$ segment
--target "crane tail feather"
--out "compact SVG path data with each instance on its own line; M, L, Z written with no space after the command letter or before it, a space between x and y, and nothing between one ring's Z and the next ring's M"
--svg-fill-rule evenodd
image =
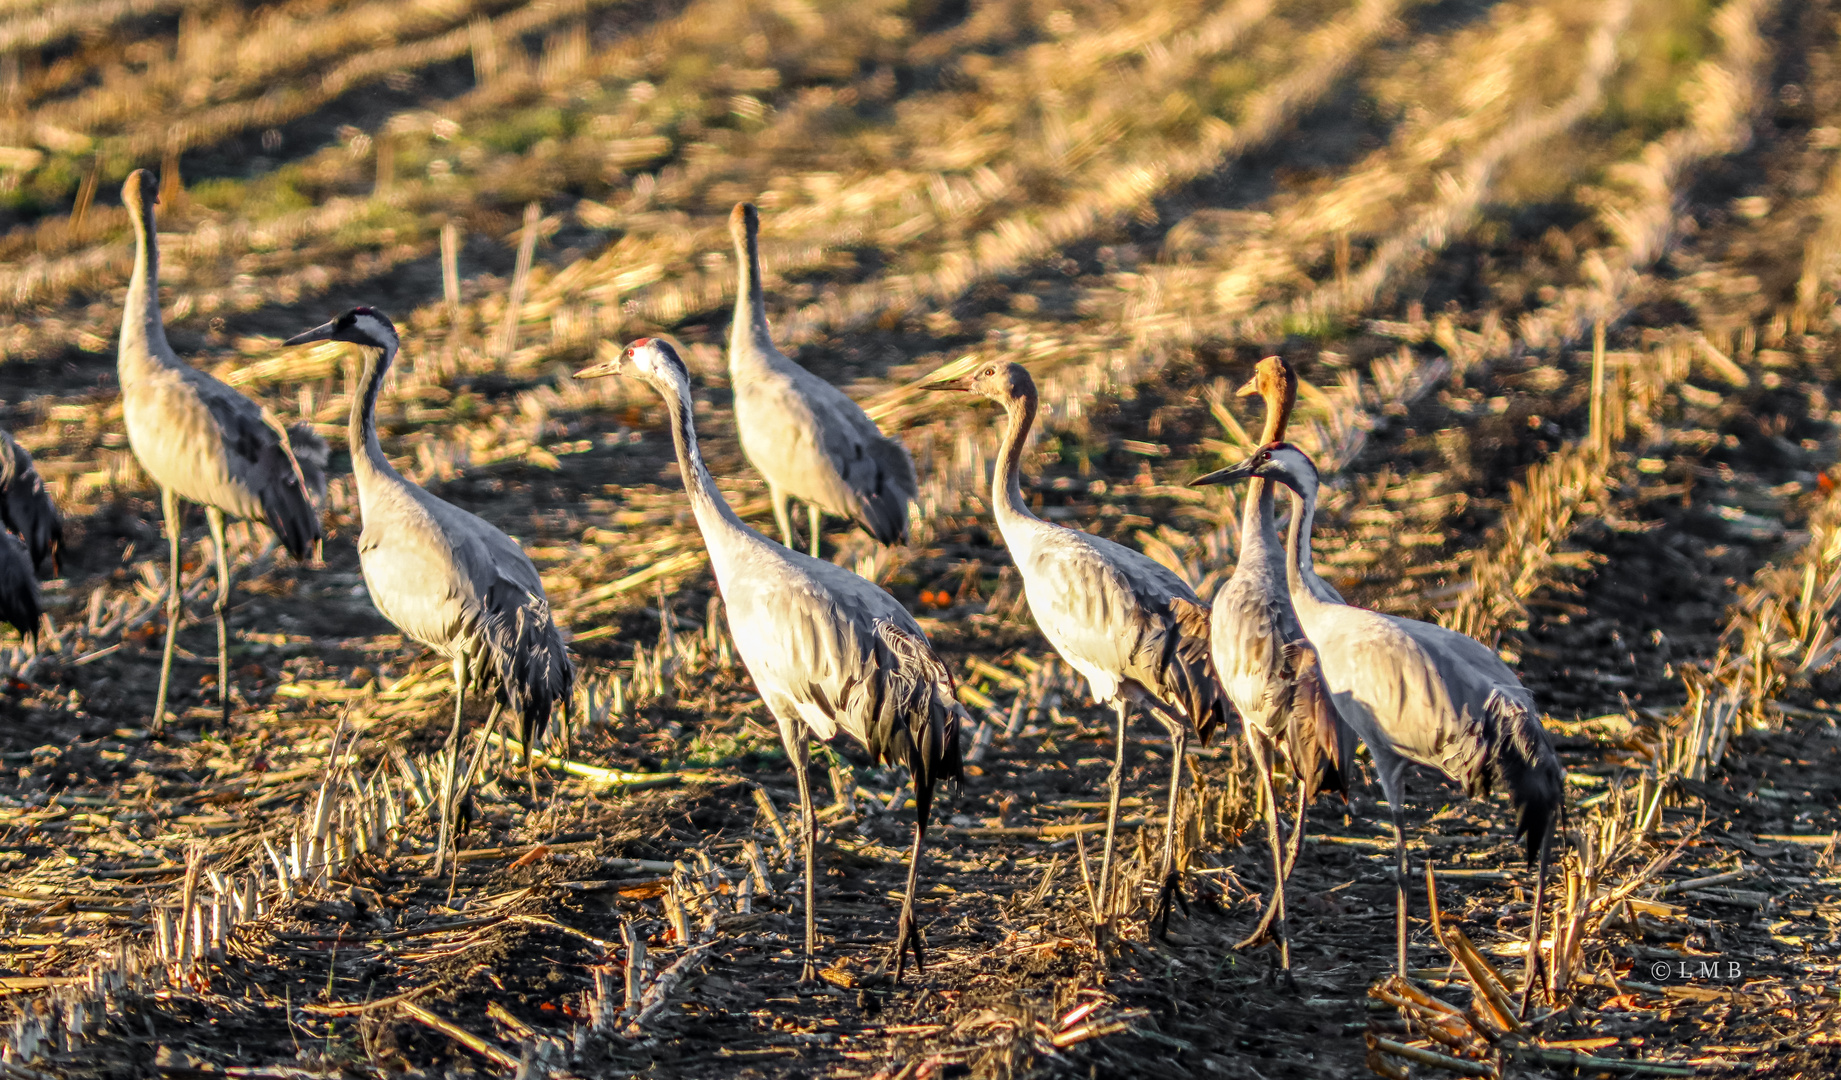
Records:
M1294 766L1304 781L1307 802L1325 791L1340 791L1346 800L1351 791L1355 736L1342 717L1323 680L1316 650L1307 642L1299 641L1284 645L1284 660L1293 689L1286 735Z
M1563 807L1564 770L1538 715L1525 703L1496 688L1486 700L1483 709L1491 744L1490 767L1479 777L1485 784L1492 778L1502 783L1517 811L1516 835L1524 840L1527 860L1534 865Z
M958 701L950 672L939 660L924 638L884 620L875 625L879 655L870 718L865 743L877 761L902 761L909 767L917 790L931 790L939 780L962 777L961 726L970 722L970 716Z
M501 598L489 595L481 634L503 701L517 722L520 742L528 748L542 737L558 707L567 719L572 708L575 670L545 597L521 593Z
M1225 726L1229 720L1227 699L1214 670L1210 648L1211 610L1209 605L1172 595L1169 599L1170 633L1166 634L1162 664L1161 691L1185 716L1203 745L1207 745L1216 729Z
M54 572L60 572L63 533L61 517L44 484L29 452L15 441L9 432L0 431L0 524L22 540L34 569L49 557Z

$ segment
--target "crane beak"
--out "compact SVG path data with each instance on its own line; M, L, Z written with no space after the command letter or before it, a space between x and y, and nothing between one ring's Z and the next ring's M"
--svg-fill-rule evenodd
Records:
M1261 390L1259 383L1259 377L1256 375L1244 383L1237 391L1237 396L1242 397L1250 397L1259 394Z
M597 347L597 362L575 372L573 377L577 379L596 379L621 374L623 369L624 350L611 342L603 340Z
M294 346L316 342L334 340L334 335L337 330L337 321L330 321L321 325L295 335L284 342L284 346Z
M1234 466L1206 474L1190 481L1188 486L1192 487L1227 484L1252 478L1257 474L1253 461L1248 460Z
M944 378L924 382L919 385L921 389L933 391L958 392L969 392L971 389L968 378Z

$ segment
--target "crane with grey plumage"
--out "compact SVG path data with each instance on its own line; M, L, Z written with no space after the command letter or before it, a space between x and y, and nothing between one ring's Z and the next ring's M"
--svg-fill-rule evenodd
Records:
M641 337L610 358L575 373L578 379L625 374L645 382L663 398L685 487L725 605L731 637L778 729L794 768L803 813L805 952L802 979L816 977L815 875L816 811L809 783L809 735L827 741L842 733L859 742L875 760L907 765L915 789L916 819L896 943L896 979L901 979L910 948L918 969L924 969L923 940L913 915L919 868L936 781L961 776L960 725L969 721L950 676L911 614L887 592L852 572L771 541L743 523L711 479L698 448L688 370L670 343Z
M376 428L376 407L384 379L401 345L391 320L374 309L362 306L287 340L289 347L328 340L358 345L363 358L358 394L353 397L348 434L362 522L358 548L365 585L378 611L411 638L447 657L456 689L453 722L447 744L447 771L434 873L440 875L453 833L455 809L463 794L458 771L462 720L467 689L497 684L487 734L504 708L516 719L526 755L557 709L570 710L575 672L536 568L517 542L486 521L439 498L402 476L383 453Z
M118 375L128 440L137 459L159 487L170 554L166 608L168 622L154 722L163 723L181 607L180 560L183 526L181 499L205 506L216 552L218 592L214 607L218 636L218 688L225 721L230 713L227 615L231 586L225 534L226 516L268 523L294 558L303 560L322 535L314 500L325 492L326 442L304 424L283 428L250 399L180 359L168 344L158 299L158 250L155 224L156 184L144 169L129 174L121 194L134 228L136 249L118 348Z
M1407 862L1402 813L1408 764L1433 767L1479 798L1500 783L1517 811L1516 834L1525 840L1528 863L1538 865L1521 1007L1525 1015L1540 966L1541 919L1550 842L1562 803L1565 773L1528 690L1493 650L1466 635L1428 623L1386 615L1343 603L1313 572L1309 547L1319 492L1319 476L1308 456L1294 445L1281 442L1263 446L1247 461L1200 479L1212 483L1258 478L1282 484L1293 492L1293 511L1287 534L1287 588L1304 631L1318 651L1325 680L1342 715L1369 750L1390 807L1397 854L1397 963L1403 976L1406 970Z
M1274 494L1272 482L1256 478L1242 508L1239 556L1234 572L1212 599L1210 645L1215 671L1242 721L1260 778L1275 881L1273 896L1259 924L1239 947L1261 941L1270 926L1276 926L1281 969L1290 970L1285 908L1285 883L1302 841L1309 803L1322 791L1349 792L1355 738L1324 683L1317 651L1306 636L1288 594L1283 548L1274 523ZM1262 359L1253 379L1240 392L1244 396L1265 388L1269 395L1262 446L1281 437L1296 401L1296 376L1280 357ZM1290 763L1298 801L1289 859L1282 852L1272 774L1274 753L1283 752ZM1197 485L1219 482L1220 473L1193 481Z
M1030 610L1044 636L1062 657L1087 680L1095 701L1113 706L1117 720L1115 758L1109 780L1109 808L1098 895L1102 905L1110 905L1110 877L1124 768L1126 735L1131 705L1144 706L1170 732L1172 771L1166 817L1160 894L1152 918L1167 918L1171 901L1180 897L1174 847L1179 791L1188 738L1194 733L1206 743L1215 727L1227 721L1227 707L1209 657L1210 609L1178 575L1145 555L1092 534L1043 521L1032 512L1021 495L1021 456L1038 409L1038 391L1028 371L1018 364L967 358L941 369L921 384L925 389L974 393L1003 405L1008 421L992 483L993 516L1021 578Z
M788 500L804 501L809 511L811 555L819 555L822 514L848 518L883 545L907 542L909 505L919 488L910 454L901 443L884 435L862 408L835 387L785 356L774 344L766 318L759 249L759 214L753 205L736 205L729 220L738 263L739 281L730 337L729 360L737 434L745 456L766 481L785 546L794 546Z

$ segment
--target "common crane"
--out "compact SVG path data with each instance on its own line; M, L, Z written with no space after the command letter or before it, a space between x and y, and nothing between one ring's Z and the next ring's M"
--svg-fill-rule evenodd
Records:
M819 555L822 514L848 518L883 545L907 542L909 502L919 491L911 456L901 443L884 435L856 402L784 355L773 343L766 317L758 246L759 216L754 205L738 203L729 219L740 276L730 336L729 360L737 433L745 456L766 481L785 546L794 546L788 500L804 501L809 511L811 555Z
M833 564L774 543L743 523L716 487L698 451L688 370L669 342L640 337L611 358L576 372L577 379L623 374L647 383L664 401L687 494L710 557L737 650L776 723L795 772L803 813L805 924L804 981L815 976L815 859L816 811L808 779L810 735L828 741L842 732L862 744L876 761L906 764L913 778L917 814L896 943L898 981L911 948L918 969L924 969L923 942L913 914L920 862L936 781L961 776L960 724L970 720L956 696L952 679L910 613L883 589Z
M1550 842L1563 795L1564 771L1528 691L1493 650L1468 636L1427 623L1389 616L1324 598L1310 587L1310 540L1319 490L1319 476L1308 456L1291 443L1263 445L1250 459L1211 476L1214 483L1256 478L1282 483L1294 493L1294 507L1287 538L1287 585L1302 627L1320 654L1324 677L1344 718L1368 747L1390 806L1397 853L1397 963L1403 975L1406 969L1407 863L1402 815L1407 764L1432 766L1479 798L1502 783L1518 811L1517 835L1525 839L1528 862L1538 866L1521 1008L1525 1014L1538 973L1542 910Z
M161 489L163 519L170 547L166 634L154 723L164 721L174 648L181 612L180 567L183 526L181 499L205 506L216 552L219 589L214 607L218 636L218 688L225 721L231 712L226 618L231 586L225 535L226 516L268 523L294 558L303 560L322 534L311 491L324 492L325 441L304 424L284 429L251 400L179 359L167 342L158 297L158 250L155 224L156 182L144 169L129 174L121 194L134 228L136 248L118 348L118 374L128 439L135 456Z
M1172 900L1180 897L1174 845L1178 798L1187 742L1192 731L1206 743L1216 726L1227 721L1227 700L1221 692L1209 655L1210 609L1177 574L1140 553L1091 534L1042 521L1029 508L1021 495L1021 456L1039 406L1032 376L1021 365L994 361L976 364L963 375L963 360L947 366L921 385L928 389L978 394L1004 406L1008 422L993 480L992 501L995 520L1022 579L1030 609L1042 633L1061 656L1087 679L1095 700L1113 705L1117 720L1115 758L1109 778L1109 805L1099 892L1101 905L1110 904L1110 877L1125 760L1126 732L1131 704L1145 706L1169 730L1172 746L1172 769L1164 837L1161 892L1152 918L1165 917Z
M381 614L411 638L448 657L454 680L456 708L447 744L448 771L434 873L440 875L452 836L458 791L459 740L467 687L497 683L489 731L503 707L517 720L526 755L557 709L570 710L575 672L534 564L513 539L481 518L440 499L403 477L382 453L374 414L384 378L401 345L391 320L371 307L360 307L286 340L289 347L326 340L358 345L364 362L349 421L348 435L363 527L358 546L362 572L371 599Z
M1240 944L1244 947L1263 938L1275 915L1281 968L1290 969L1285 908L1285 881L1301 844L1309 802L1322 790L1348 791L1355 739L1325 687L1316 649L1305 636L1287 591L1283 549L1274 524L1273 484L1256 478L1243 505L1239 554L1234 573L1215 595L1212 606L1210 644L1215 670L1243 723L1261 780L1275 879L1274 894L1256 930ZM1253 379L1240 392L1244 396L1265 388L1269 394L1262 445L1276 441L1284 430L1296 398L1296 377L1279 357L1262 360ZM1290 759L1298 800L1290 861L1282 853L1272 778L1273 756L1280 750ZM1217 472L1191 482L1196 485L1222 482Z

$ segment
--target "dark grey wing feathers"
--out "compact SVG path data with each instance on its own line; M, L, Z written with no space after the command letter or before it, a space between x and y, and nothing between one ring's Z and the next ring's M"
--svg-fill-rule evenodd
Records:
M29 565L35 568L49 558L55 573L61 569L62 524L60 516L45 487L29 452L16 441L10 433L0 430L0 524L23 540L29 556Z
M14 626L30 644L35 644L41 622L42 612L36 574L24 544L10 532L0 531L0 618Z
M305 559L310 546L322 537L318 513L307 493L303 467L299 469L280 428L269 421L254 402L189 365L181 365L181 374L186 376L218 424L233 472L253 491L262 506L265 519L295 559ZM315 455L323 454L325 443L308 429L305 433L318 443Z

